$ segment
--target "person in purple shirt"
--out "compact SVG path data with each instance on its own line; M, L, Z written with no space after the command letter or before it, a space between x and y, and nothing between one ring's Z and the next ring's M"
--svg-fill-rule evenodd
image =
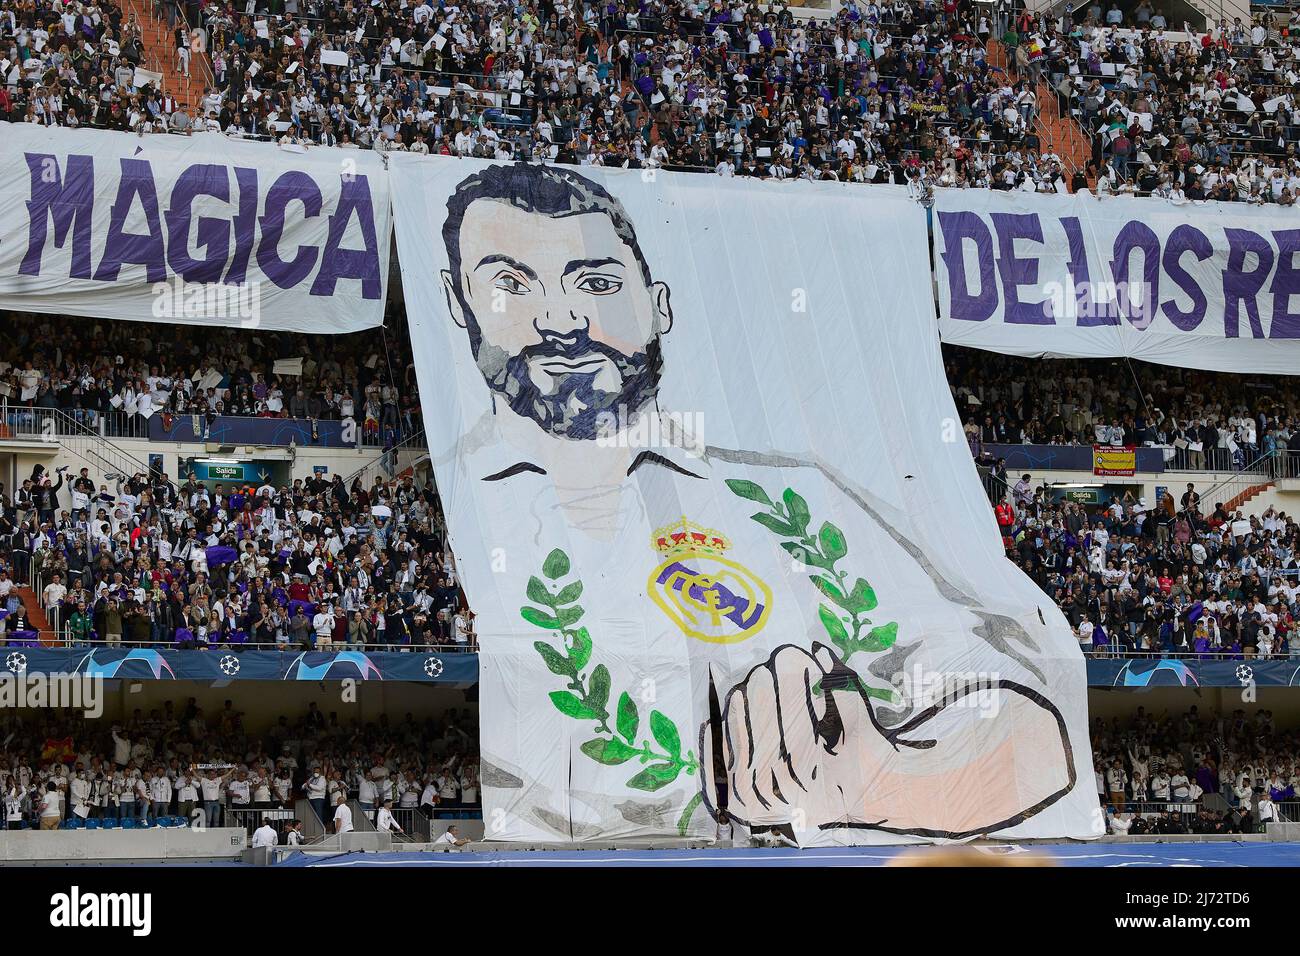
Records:
M1100 624L1095 624L1093 632L1093 642L1094 648L1098 651L1105 650L1109 644L1109 638L1106 632Z
M1218 773L1213 761L1208 756L1202 758L1201 762L1195 772L1195 781L1204 793L1218 793Z

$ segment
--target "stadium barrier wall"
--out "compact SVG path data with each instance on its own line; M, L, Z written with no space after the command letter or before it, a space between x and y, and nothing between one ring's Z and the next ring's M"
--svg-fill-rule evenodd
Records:
M220 858L238 858L245 848L246 834L242 828L213 828L202 830L185 827L167 828L156 827L143 830L32 830L0 831L0 860L10 863L41 862L49 864L99 862Z

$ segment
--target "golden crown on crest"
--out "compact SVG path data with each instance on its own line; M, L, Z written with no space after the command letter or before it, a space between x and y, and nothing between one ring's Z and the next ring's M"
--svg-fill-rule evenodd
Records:
M731 541L719 531L699 525L682 516L680 519L655 531L652 536L652 544L660 552L666 554L721 554L730 548Z

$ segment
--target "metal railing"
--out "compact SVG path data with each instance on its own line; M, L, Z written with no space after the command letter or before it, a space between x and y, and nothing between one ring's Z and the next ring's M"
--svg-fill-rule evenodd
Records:
M1155 659L1200 660L1228 662L1250 661L1255 663L1273 661L1300 661L1300 652L1293 654L1274 654L1266 656L1256 654L1248 658L1243 653L1218 650L1214 651L1198 652L1193 649L1167 651L1159 650L1130 650L1120 646L1109 645L1102 647L1080 648L1086 657L1097 659Z
M140 463L127 452L111 444L110 438L146 440L150 438L150 420L138 414L115 410L104 412L88 409L60 409L37 406L15 405L5 401L0 406L0 413L9 433L5 438L62 445L64 438L101 441L120 458L136 464L127 473L147 471L147 467ZM254 416L220 415L220 421L235 420L230 443L266 445L265 436L261 435L242 441L238 433L240 421L257 422L276 421L281 419ZM392 447L400 449L423 448L424 430L421 426L409 431L399 420L396 432L410 431ZM369 433L361 427L356 428L356 448L381 448L385 441L386 427L382 426L377 433ZM100 459L109 459L108 453L102 450L98 452ZM196 442L204 440L200 432L191 440ZM286 421L311 421L307 419L282 419ZM382 454L370 464L383 460ZM283 439L279 444L288 445Z
M1259 455L1232 475L1217 482L1200 495L1202 511L1206 510L1207 502L1211 508L1214 502L1219 501L1226 503L1231 501L1255 486L1267 483L1272 479L1275 460L1284 461L1287 454L1274 452ZM1226 449L1214 449L1215 452L1226 452Z
M74 641L68 635L66 627L57 629L6 629L0 632L0 646L20 647L97 648L140 648L174 650L226 650L234 652L255 651L301 652L305 650L335 653L346 651L431 653L439 654L478 653L477 641L464 644L421 643L417 644L361 643L336 642L326 645L288 641L282 642L263 642L218 640L183 646L174 641L142 640L123 640L110 642L101 638Z
M7 438L41 443L50 446L57 445L66 453L86 463L104 475L116 474L126 477L136 474L150 474L149 466L114 444L102 434L76 418L57 408L17 406L11 405L6 401L0 407Z
M1271 462L1271 476L1274 481L1290 479L1300 479L1300 450L1275 452Z
M242 827L251 838L256 829L266 822L270 823L281 839L289 821L298 817L295 810L281 808L260 808L234 807L227 805L223 807L222 826Z
M412 841L425 843L432 842L432 822L419 808L399 807L394 807L391 812L408 839Z
M1196 813L1200 808L1199 804L1195 802L1172 800L1125 800L1120 805L1120 812L1126 812L1138 814L1145 814L1165 812ZM1104 802L1106 807L1112 807L1116 806L1109 799L1109 794Z
M398 466L402 451L423 450L427 447L425 430L421 428L396 443L343 479L344 487L351 488L356 480L360 479L363 487L368 488L373 485L375 477L381 473L390 480L399 470Z
M1229 450L1215 448L1196 453L1174 448L1174 456L1165 463L1164 471L1187 471L1226 475L1208 490L1200 492L1203 511L1208 501L1212 507L1211 495L1230 484L1241 484L1241 491L1252 485L1289 478L1300 478L1300 451L1285 449L1260 454L1239 468L1232 465ZM1018 448L1035 449L1058 446L1024 445L998 443L999 457L1007 457L1011 450ZM979 465L980 475L991 494L993 490L988 483L990 476L988 466ZM1087 448L1094 444L1074 442L1059 448ZM1139 445L1137 450L1166 449L1170 447ZM1141 473L1158 474L1155 470L1138 468ZM1218 500L1228 501L1231 495Z

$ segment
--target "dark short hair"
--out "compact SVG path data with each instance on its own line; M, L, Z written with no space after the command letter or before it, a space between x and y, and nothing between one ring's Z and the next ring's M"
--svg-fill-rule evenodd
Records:
M637 260L647 286L652 280L648 264L639 245L634 228L621 203L599 184L569 169L521 162L507 165L492 165L464 179L447 201L448 214L442 228L442 235L447 251L456 294L460 298L461 263L460 248L460 232L466 210L475 201L484 200L501 202L522 210L555 218L597 212L608 215L620 239L629 246Z

